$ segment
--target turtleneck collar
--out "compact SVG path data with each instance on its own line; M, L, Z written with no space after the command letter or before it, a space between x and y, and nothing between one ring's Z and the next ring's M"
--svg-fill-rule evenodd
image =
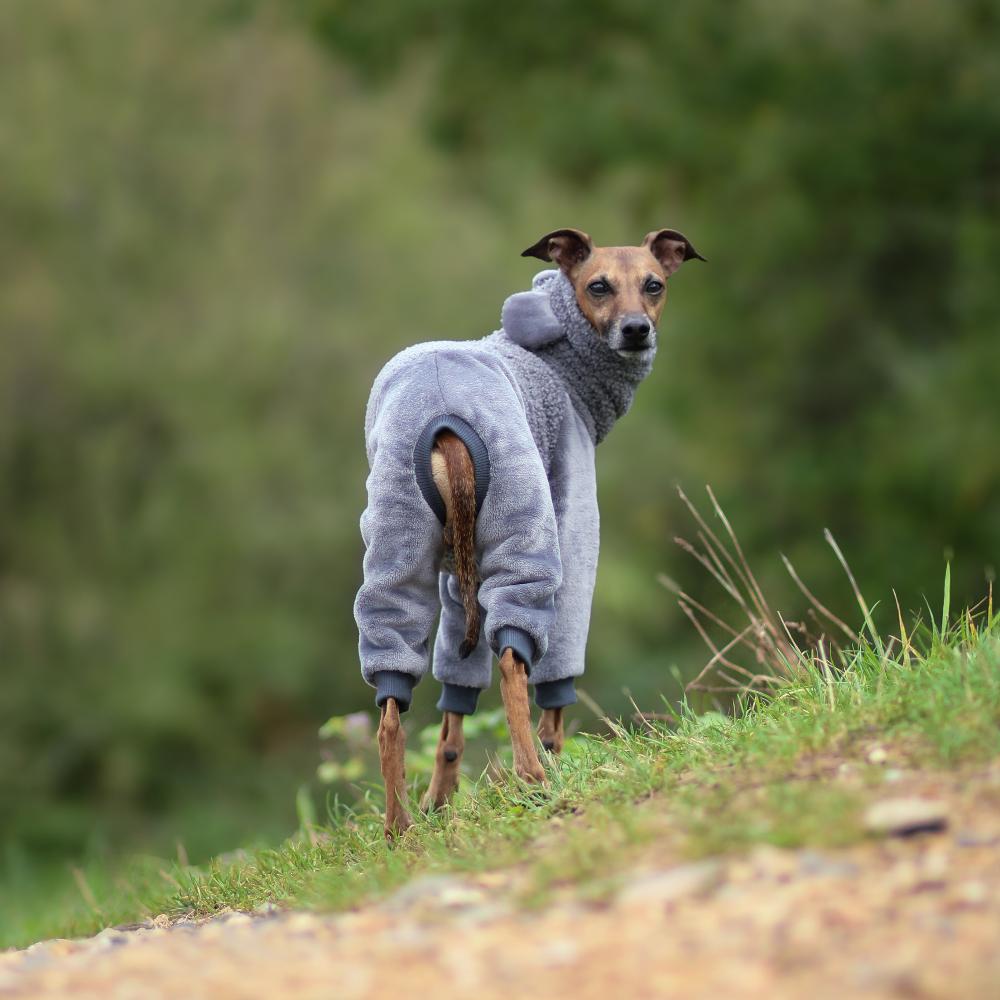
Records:
M534 277L531 291L515 294L505 301L502 314L503 329L509 338L545 361L560 378L596 444L603 440L617 419L624 415L631 406L637 386L651 371L655 348L636 356L623 356L609 347L605 339L593 328L580 309L571 282L560 270L546 270Z

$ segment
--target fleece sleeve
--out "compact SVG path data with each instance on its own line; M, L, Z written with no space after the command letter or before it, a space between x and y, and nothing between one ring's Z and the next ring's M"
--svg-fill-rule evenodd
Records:
M562 578L557 525L549 486L538 450L532 438L519 391L504 371L500 360L459 351L445 352L436 355L443 407L473 427L486 446L490 467L490 483L477 518L476 539L481 580L479 601L485 611L484 632L489 645L498 656L507 645L531 666L545 654L554 617L554 597Z
M554 617L554 597L562 579L558 534L551 496L541 460L532 439L519 392L497 356L438 343L397 358L376 381L366 423L369 464L368 504L360 523L365 544L364 579L355 603L363 677L381 693L408 701L409 690L427 670L430 637L440 606L437 583L443 548L441 519L420 490L415 474L415 458L423 431L433 422L456 416L474 430L485 447L490 473L476 523L476 544L481 580L479 596L485 640L496 654L509 644L530 666L544 655ZM481 683L461 676L461 661L451 682Z
M421 494L414 475L413 454L419 427L412 414L437 411L441 399L432 358L418 358L409 364L390 363L375 383L366 418L366 446L370 470L367 483L368 504L361 518L361 532L365 547L362 583L353 606L358 627L361 669L364 680L376 688L379 704L389 695L408 706L412 688L428 669L430 637L439 611L437 580L442 545L440 521Z

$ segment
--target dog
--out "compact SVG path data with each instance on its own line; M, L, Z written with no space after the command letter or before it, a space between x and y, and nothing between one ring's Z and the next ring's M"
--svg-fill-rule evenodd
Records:
M490 681L494 655L499 659L500 685L513 747L515 773L526 782L545 784L546 776L532 736L528 683L542 712L537 735L544 750L558 755L564 742L563 710L576 700L573 684L583 669L599 542L594 449L631 405L637 386L652 369L669 279L687 259L704 259L684 235L673 229L654 230L636 247L597 247L581 229L559 229L544 236L521 254L557 265L535 277L531 290L513 295L503 304L500 330L478 341L416 344L391 359L375 380L366 413L367 507L360 521L365 546L364 580L355 602L362 675L376 690L380 763L386 791L385 834L391 839L412 825L406 806L403 714L409 707L414 686L426 672L435 620L440 616L433 651L433 674L442 684L442 728L424 809L442 808L457 788L464 744L463 722Z

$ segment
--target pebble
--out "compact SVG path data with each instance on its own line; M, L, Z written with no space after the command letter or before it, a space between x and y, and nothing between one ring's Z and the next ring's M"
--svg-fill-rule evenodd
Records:
M128 944L133 940L133 936L113 928L108 928L95 935L89 942L90 947L102 950L110 949Z
M710 860L681 866L657 873L646 873L629 881L618 895L618 903L624 906L663 905L685 897L699 894L708 890L716 883L719 873L719 864Z
M931 832L946 829L948 822L948 812L944 803L926 799L914 798L885 799L869 807L863 816L864 827L869 833L885 836L906 836L922 832Z
M487 901L487 892L482 888L457 877L438 875L419 877L402 888L382 904L385 909L392 911L406 909L415 905L430 904L436 907L451 909L461 909L480 905Z
M577 961L580 954L580 946L575 942L566 938L560 938L545 942L539 949L539 956L543 964L555 967L572 965Z
M977 907L985 904L989 898L989 889L983 882L974 880L960 883L956 888L955 893L956 900L964 905Z
M1000 837L991 835L983 835L968 831L964 831L955 838L956 845L963 848L987 847L996 845L1000 841Z
M859 873L859 866L853 862L832 858L817 851L805 849L798 852L799 869L802 874L817 876L842 877L853 877Z
M320 920L315 915L305 912L297 912L286 918L283 927L293 934L306 934L310 935L315 934L319 931L321 924Z

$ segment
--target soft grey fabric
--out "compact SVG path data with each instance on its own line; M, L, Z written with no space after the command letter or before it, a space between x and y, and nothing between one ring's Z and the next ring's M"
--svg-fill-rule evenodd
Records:
M530 678L538 686L582 674L599 545L594 448L631 404L637 385L651 369L654 349L625 357L610 349L580 312L571 283L559 271L545 271L535 277L532 290L511 296L504 305L501 330L479 341L428 343L406 349L390 361L375 380L366 415L366 444L371 471L367 482L369 502L360 522L365 543L364 580L355 604L363 676L374 685L394 671L419 679L426 671L429 639L439 610L441 617L434 649L434 677L451 685L487 688L499 639L509 640L516 628L530 644ZM417 439L429 422L444 415L457 416L473 428L487 447L491 480L477 520L476 539L485 627L478 647L464 661L457 656L466 623L455 579L440 571L444 554L440 522L416 485L413 456ZM558 684L550 693L572 689Z
M522 393L501 358L478 341L422 344L404 351L389 362L376 379L367 409L368 504L360 523L365 546L364 581L355 603L363 675L372 684L376 673L399 672L419 677L426 671L429 640L439 608L438 574L443 554L441 523L416 484L413 455L424 426L442 415L455 415L475 429L488 450L491 481L476 522L477 554L482 582L478 596L485 612L482 642L488 645L460 661L457 642L440 668L455 683L483 687L489 683L489 647L496 651L496 634L505 627L518 628L529 637L531 662L544 655L554 614L554 595L562 579L555 516L542 463L525 418Z

